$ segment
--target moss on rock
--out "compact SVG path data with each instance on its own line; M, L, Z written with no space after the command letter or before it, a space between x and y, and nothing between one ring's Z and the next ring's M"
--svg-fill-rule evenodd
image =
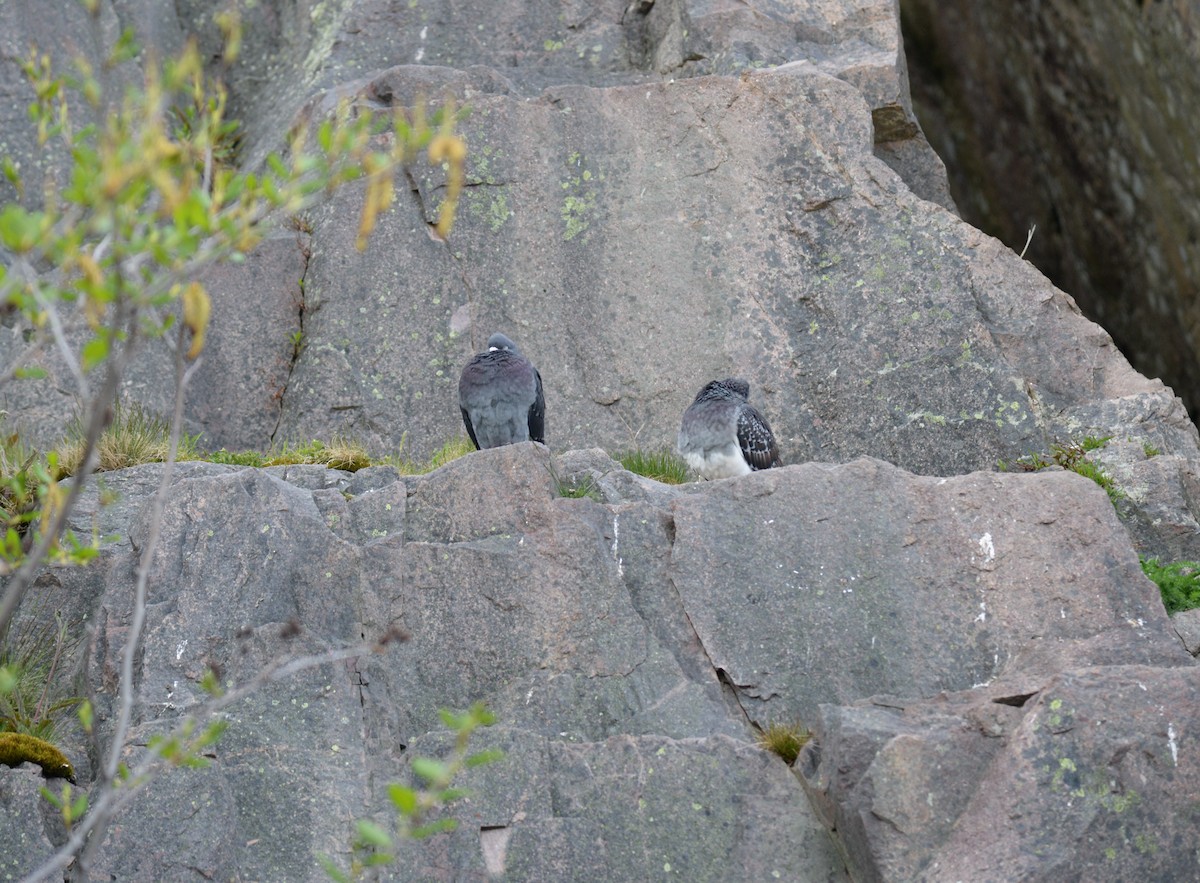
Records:
M57 748L44 740L27 734L7 732L0 734L0 764L16 767L26 762L33 763L41 767L46 778L63 778L75 782L74 769L65 755Z

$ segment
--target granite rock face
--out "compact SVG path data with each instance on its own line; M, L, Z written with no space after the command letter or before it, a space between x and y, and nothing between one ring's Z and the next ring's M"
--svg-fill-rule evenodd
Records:
M476 739L506 752L504 761L468 773L472 796L454 807L456 832L404 848L395 880L441 872L465 880L504 870L505 879L644 879L669 865L691 879L898 880L940 876L1054 879L1069 867L1088 867L1090 880L1186 872L1195 860L1187 829L1198 764L1191 743L1200 670L1169 621L1106 495L1073 473L921 477L876 460L791 466L724 481L670 487L631 475L595 451L553 457L543 446L528 443L474 453L425 476L401 478L384 466L350 474L311 466L259 470L202 464L181 469L164 508L161 543L150 564L148 624L135 675L138 691L129 757L204 699L198 681L210 667L239 684L274 659L404 629L411 641L269 685L234 705L208 769L163 778L114 825L96 868L124 879L320 879L319 854L345 860L354 818L386 819L386 784L407 779L412 756L442 756L449 746L436 709L485 700L502 723ZM49 572L40 587L55 605L91 598L90 647L80 673L94 698L101 744L111 731L115 678L129 622L135 559L146 541L149 495L162 467L146 466L111 474L104 507L98 489L86 493L73 527L118 536L87 569ZM757 728L800 719L817 733L795 771L754 744ZM25 843L56 842L54 829L21 815ZM601 499L559 497L559 487L588 479ZM82 742L67 747L85 788L92 769Z
M1017 874L1047 881L1078 865L1093 879L1194 875L1194 848L1183 835L1198 762L1190 744L1197 666L1138 566L1137 553L1200 558L1198 434L1171 390L1134 372L1105 333L1029 264L954 216L940 165L912 118L894 2L370 2L248 3L246 60L230 76L250 164L261 159L296 121L318 118L342 98L381 111L451 94L472 108L459 127L469 146L468 181L450 240L430 235L445 183L440 168L411 167L365 253L354 248L360 194L348 188L208 280L216 303L209 347L188 404L188 428L210 446L249 447L349 433L376 451L426 455L459 431L456 377L494 330L517 338L546 381L548 448L529 443L475 453L419 478L378 466L352 475L313 466L254 469L180 463L162 517L162 541L149 565L149 624L138 660L130 758L197 704L206 668L240 683L280 656L341 646L401 628L410 641L265 687L233 708L209 769L165 777L111 829L94 871L122 879L324 879L318 855L345 861L355 818L386 819L386 784L409 777L411 758L445 752L437 708L486 700L501 722L478 740L505 749L506 761L470 771L458 831L405 847L395 878L639 880L674 871L693 880L832 880ZM135 563L153 528L149 504L160 466L109 474L85 496L71 526L110 539L89 568L44 572L38 594L87 630L76 674L96 703L98 743L110 738L119 660L129 627ZM671 445L684 407L706 379L745 376L790 465L730 481L669 487L625 472L604 451ZM169 49L194 30L213 49L207 3L103 5L100 30L68 18L63 31L90 53L129 22ZM1071 473L1001 474L995 465L1085 435L1112 436L1096 457L1125 491L1116 508L1094 484ZM52 359L45 383L5 388L3 407L37 437L60 431L72 406ZM64 837L50 813L38 818L24 767L0 808L28 863ZM753 744L758 727L800 718L818 734L795 771ZM165 412L171 387L165 354L148 349L125 395ZM33 2L0 5L9 42L40 33ZM5 42L0 89L16 103L28 101ZM80 738L65 747L87 788L95 755ZM993 780L1031 821L1007 831ZM0 357L12 357L26 329L0 321ZM1136 833L1172 810L1151 853ZM589 485L593 497L565 498L559 488ZM1079 731L1057 732L1068 707Z
M756 390L788 463L873 456L922 474L947 475L988 468L1085 434L1114 437L1105 467L1128 476L1126 517L1140 549L1160 557L1200 556L1200 528L1193 513L1198 434L1171 390L1134 372L1106 335L1029 265L927 199L951 205L929 182L945 180L911 113L895 4L683 2L573 4L347 3L257 4L247 9L248 49L229 75L233 106L244 121L246 163L256 162L300 119L317 119L343 98L379 112L449 95L471 107L459 129L469 144L467 183L451 240L439 242L428 227L445 192L441 170L414 165L364 254L354 248L361 193L349 187L297 223L287 224L243 265L212 271L215 307L210 350L191 389L186 427L210 447L255 447L347 433L376 450L426 456L458 431L455 382L461 367L496 329L517 336L547 382L547 441L553 449L670 446L698 377L745 376ZM167 15L134 3L105 7L98 26L66 22L88 52L123 25L135 24L168 49L192 31L215 53L215 33L202 5L182 3ZM46 381L7 386L3 405L36 439L56 436L76 405L51 357ZM169 356L149 349L129 376L124 395L166 413L172 398ZM7 4L13 45L39 34L31 6ZM0 66L2 88L19 98L25 88L14 63ZM0 327L0 354L19 351L24 328Z

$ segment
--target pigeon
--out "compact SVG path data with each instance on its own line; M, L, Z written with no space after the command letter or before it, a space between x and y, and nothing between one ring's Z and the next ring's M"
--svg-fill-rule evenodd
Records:
M491 448L531 440L544 444L544 421L545 407L541 377L537 370L510 339L501 333L495 333L489 338L487 351L478 354L463 368L459 383L459 399L464 425L476 449Z
M776 441L766 420L758 410L748 403L749 385L744 379L729 378L710 382L702 389L684 413L678 437L678 451L692 469L704 479L709 480L744 475L758 470L782 466Z

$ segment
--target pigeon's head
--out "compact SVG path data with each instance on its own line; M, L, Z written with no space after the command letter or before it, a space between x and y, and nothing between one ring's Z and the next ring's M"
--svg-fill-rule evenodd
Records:
M727 379L713 381L707 384L696 397L696 401L718 399L733 399L747 402L749 394L749 383L741 378L725 378Z
M487 344L488 351L493 352L502 350L516 354L520 354L519 349L508 337L501 333L494 333L489 338Z

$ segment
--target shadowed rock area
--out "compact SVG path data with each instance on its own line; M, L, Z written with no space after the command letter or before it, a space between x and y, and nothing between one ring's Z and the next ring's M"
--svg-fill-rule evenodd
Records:
M149 575L149 620L139 661L130 758L200 701L207 668L239 683L282 654L314 652L403 628L412 640L267 686L232 708L208 769L173 772L120 816L93 871L120 880L321 880L320 854L346 864L355 818L387 819L387 783L411 779L410 759L448 750L437 709L485 700L500 722L476 737L506 759L468 772L457 831L402 846L391 879L520 880L861 880L1190 878L1195 875L1197 667L1137 557L1200 558L1198 434L1172 390L1133 371L1107 334L1031 266L951 213L944 172L912 116L895 2L386 2L248 3L246 60L230 73L249 164L278 148L293 122L319 118L345 96L362 109L400 108L450 93L471 109L458 128L469 144L468 183L448 242L430 232L445 183L440 169L414 165L364 253L354 249L362 193L349 188L276 232L243 264L213 271L214 328L187 407L188 428L210 446L255 447L345 432L380 453L426 455L459 430L458 371L495 330L516 339L545 380L547 447L529 443L477 452L416 479L379 466L352 474L311 466L257 470L188 462L177 467ZM135 563L152 527L149 501L162 467L144 466L102 476L73 517L73 530L110 538L88 568L46 570L38 596L88 628L77 674L96 702L98 744L111 734L118 665L130 620ZM682 411L708 378L745 376L790 465L732 480L669 487L624 471L604 451L673 445ZM18 875L65 836L27 767L0 770L0 829ZM85 49L135 23L169 49L194 30L215 49L207 4L104 3L98 36L70 19L62 26ZM1113 437L1096 456L1124 493L1115 506L1093 482L1069 472L1001 473L995 465L1087 435ZM36 438L60 434L72 407L51 358L46 381L4 388L4 407ZM10 53L45 30L32 1L0 4L5 104L29 100ZM758 728L800 719L816 733L794 768L754 744ZM167 410L167 356L148 348L129 380L126 397ZM81 737L64 747L87 788L96 756ZM16 353L25 329L5 319L0 356ZM595 497L565 498L560 489L591 484Z
M1110 331L1130 360L1146 375L1160 377L1182 396L1191 414L1200 413L1200 316L1194 291L1200 272L1200 162L1193 147L1199 135L1195 110L1200 98L1200 8L1193 3L1138 2L1088 6L1054 0L1034 6L966 1L901 0L915 102L926 130L950 169L951 188L966 220L1021 251L1031 225L1038 225L1027 252L1028 259L1077 299L1084 311Z

